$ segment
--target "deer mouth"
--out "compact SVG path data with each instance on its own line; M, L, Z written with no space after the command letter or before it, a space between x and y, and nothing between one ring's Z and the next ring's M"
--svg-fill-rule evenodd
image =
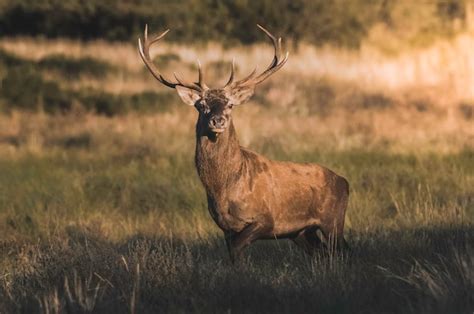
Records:
M214 133L222 133L226 130L223 128L213 128L210 130Z

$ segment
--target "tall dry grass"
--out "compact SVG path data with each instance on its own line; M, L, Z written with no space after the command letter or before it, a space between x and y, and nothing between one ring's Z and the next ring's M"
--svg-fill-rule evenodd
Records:
M395 55L386 55L366 41L360 51L345 50L332 47L317 48L302 44L297 51L290 51L290 61L279 73L257 90L254 100L246 106L236 110L236 121L242 144L248 147L259 137L278 138L290 152L293 146L305 146L308 140L329 148L346 149L355 147L374 146L387 142L391 151L415 150L452 151L474 146L474 129L472 125L472 113L474 106L474 56L471 52L474 45L474 34L462 33L451 39L441 39L429 47L401 51ZM18 56L32 60L39 60L52 55L62 55L72 58L92 57L108 62L118 69L101 78L87 76L74 80L55 79L63 86L77 90L87 88L114 93L118 95L153 90L166 91L147 72L137 53L135 45L101 42L82 42L66 40L46 40L27 38L9 38L0 40L0 47ZM266 64L272 54L270 45L226 48L214 43L203 46L187 46L171 44L165 41L153 52L165 73L180 72L188 78L196 75L195 61L199 59L207 66L210 86L218 86L226 79L230 60L235 57L239 75L247 73L256 65ZM155 129L148 130L152 134L164 133L165 126L179 133L190 132L195 116L193 111L184 109L168 114L155 116ZM10 117L3 117L0 131L3 138L14 137L18 132L29 134L23 125L28 124L30 128L43 129L42 123L55 125L56 118L43 117L39 119L18 113ZM108 119L90 116L85 118L92 126L88 127L99 137L101 125L110 123L133 133L130 129L143 118L132 117L118 118L113 122L103 122ZM36 140L28 139L32 143L44 141L41 134L51 133L37 130ZM75 132L74 120L69 131L62 130L59 132ZM176 96L175 107L181 106ZM173 58L162 60L163 55ZM21 122L32 118L34 122ZM126 119L131 125L124 125Z

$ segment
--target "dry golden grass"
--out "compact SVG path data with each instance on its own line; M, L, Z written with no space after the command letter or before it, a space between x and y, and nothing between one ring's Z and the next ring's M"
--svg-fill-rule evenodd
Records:
M275 141L288 152L295 151L309 151L317 147L324 150L335 151L343 151L353 149L383 148L387 151L396 153L423 152L451 153L474 147L474 132L471 120L465 120L459 113L454 122L442 113L421 113L411 109L374 112L349 112L342 110L337 110L327 117L311 116L302 116L295 114L272 114L271 110L259 107L256 103L250 103L246 106L235 110L234 119L241 144L246 147L258 148L260 143L267 140ZM22 152L47 152L55 148L54 143L64 138L87 135L97 151L109 151L118 148L143 146L150 150L166 149L170 153L183 151L183 139L186 139L186 145L192 146L194 139L194 124L197 115L192 108L181 108L172 112L147 116L130 114L125 116L108 118L86 113L80 113L62 117L27 113L15 112L8 116L0 115L0 151L4 154L12 156ZM181 106L178 102L175 107Z
M332 47L317 48L303 44L297 51L291 51L290 60L286 66L257 92L255 100L236 111L236 123L243 146L250 146L260 138L278 138L289 151L316 144L339 150L372 146L388 143L387 148L392 151L427 150L442 152L457 151L474 145L474 128L472 124L472 114L474 99L474 34L462 33L454 38L440 40L430 47L407 50L393 56L386 56L367 42L360 51L343 50ZM27 38L2 39L0 47L16 55L36 61L50 55L61 54L75 58L92 57L109 62L118 69L104 78L82 77L74 81L58 80L67 87L78 90L87 87L119 94L156 90L163 91L167 89L157 84L145 69L134 45L102 42L82 42L66 40L46 40ZM127 141L134 141L134 130L141 127L146 119L152 120L141 136L149 137L158 136L170 129L179 136L192 133L195 111L183 107L176 96L176 106L184 109L147 118L134 116L110 119L82 114L80 119L50 117L16 113L8 117L0 117L0 138L26 137L30 149L37 149L51 137L51 124L62 134L87 132L92 133L93 141L107 148L107 138L101 139L104 130L122 130L128 137ZM222 61L229 61L235 56L240 75L250 71L254 65L266 64L272 53L269 45L258 45L226 49L216 44L194 47L165 43L154 52L158 55L171 54L178 55L180 60L163 64L164 73L181 72L186 78L196 75L194 64L197 59L208 65L210 86L221 83L227 78L227 64L222 65ZM362 110L352 103L359 92L376 94L391 100L390 108L381 110L368 108ZM329 84L336 96L327 104L317 96L311 96L312 91L322 85ZM316 101L329 109L329 115L307 114ZM7 151L8 141L3 141L2 150ZM72 121L63 124L64 119Z

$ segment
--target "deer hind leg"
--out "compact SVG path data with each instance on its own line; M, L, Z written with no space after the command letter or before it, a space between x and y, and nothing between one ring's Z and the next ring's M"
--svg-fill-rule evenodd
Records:
M324 238L326 246L329 251L338 251L350 249L344 237L343 233L344 229L345 207L346 206L344 203L344 208L336 207L336 214L323 222L320 227L321 232Z
M330 252L333 251L341 251L349 249L349 247L343 235L343 226L337 223L333 223L335 224L329 225L329 224L321 227L321 231L324 236L325 240L325 244L327 248Z
M306 252L307 254L312 255L316 252L321 250L324 246L324 245L316 233L318 227L312 227L301 230L296 237L292 239L294 242L296 244Z
M328 248L330 251L337 250L345 250L349 249L349 247L343 236L345 216L346 209L347 209L349 194L349 186L346 180L342 178L339 178L336 183L335 187L338 196L332 207L333 209L332 214L323 221L321 225L321 231L325 237Z
M305 234L305 230L301 230L296 237L292 238L292 241L299 247L304 250L306 254L312 255L313 253L313 248L312 246L306 238Z
M230 233L226 234L226 242L230 257L233 263L237 260L241 258L243 249L272 230L272 226L264 224L257 222L248 225L242 230L237 233Z

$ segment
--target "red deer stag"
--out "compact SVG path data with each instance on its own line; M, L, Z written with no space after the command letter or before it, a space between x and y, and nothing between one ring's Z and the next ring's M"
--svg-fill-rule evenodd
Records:
M257 25L272 41L274 48L274 58L266 70L257 75L255 70L248 76L238 81L234 81L234 65L233 61L229 80L223 88L208 88L203 80L203 71L200 64L198 82L186 82L175 75L175 82L166 79L159 71L151 59L149 50L151 45L163 38L169 30L156 37L149 38L145 26L144 39L138 41L140 55L153 76L164 85L176 89L181 99L187 104L196 108L199 113L196 128L195 166L206 191L209 211L216 224L223 230L231 259L240 257L243 249L258 239L272 239L289 238L308 252L333 244L337 248L347 247L343 235L344 220L349 194L349 186L346 179L317 164L272 161L239 145L231 114L233 107L243 104L253 95L256 85L262 82L282 67L288 59L288 52L282 59L281 54L281 37L277 40L271 33L261 26ZM318 229L323 234L320 238L317 233Z

